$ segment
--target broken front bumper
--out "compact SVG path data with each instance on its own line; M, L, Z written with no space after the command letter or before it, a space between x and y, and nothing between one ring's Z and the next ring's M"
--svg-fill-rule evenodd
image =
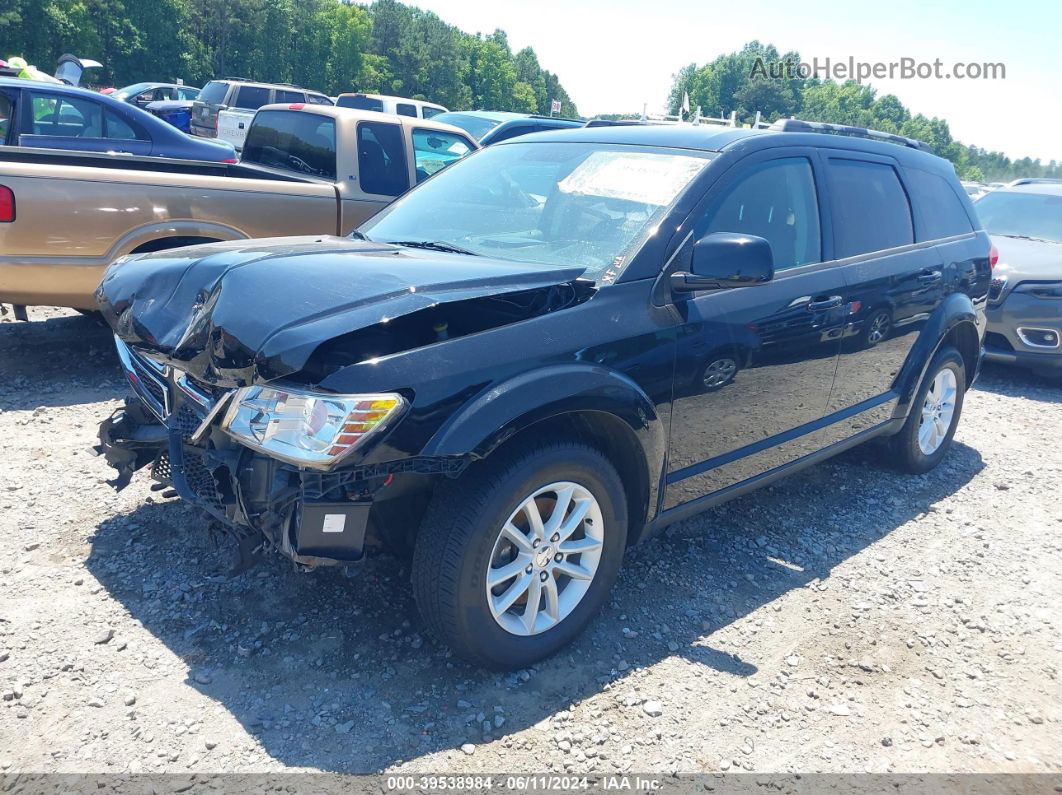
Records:
M273 548L303 565L356 561L362 557L374 493L387 484L388 472L378 467L355 468L333 473L310 472L298 469L237 444L218 428L217 419L232 393L193 382L182 373L142 355L118 341L118 352L128 379L137 396L101 424L97 451L119 472L112 484L117 490L125 487L135 471L150 464L152 477L164 487L171 487L181 498L208 511L236 538L242 549Z

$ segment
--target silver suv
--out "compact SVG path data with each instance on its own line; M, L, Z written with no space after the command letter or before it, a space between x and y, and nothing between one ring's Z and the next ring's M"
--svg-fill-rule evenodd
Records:
M280 103L300 103L332 105L332 100L323 94L287 84L258 83L241 78L227 78L211 81L202 89L192 107L190 130L193 135L210 138L229 138L227 132L219 129L219 114L223 111L231 110L247 116L242 128L238 149L242 147L242 141L245 136L247 124L257 109L267 104Z
M985 195L975 203L976 210L998 253L989 299L985 359L1025 367L1041 373L1062 376L1062 180L1027 179L1019 180Z

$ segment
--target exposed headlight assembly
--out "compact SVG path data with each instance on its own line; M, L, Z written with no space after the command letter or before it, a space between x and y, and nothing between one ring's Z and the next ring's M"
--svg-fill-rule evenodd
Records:
M253 386L240 389L233 398L221 427L237 441L271 456L302 467L329 469L373 435L384 431L404 410L408 402L397 393L349 395L310 392L278 387Z
M1024 282L1014 288L1014 292L1031 294L1041 298L1053 298L1058 299L1062 298L1062 282Z

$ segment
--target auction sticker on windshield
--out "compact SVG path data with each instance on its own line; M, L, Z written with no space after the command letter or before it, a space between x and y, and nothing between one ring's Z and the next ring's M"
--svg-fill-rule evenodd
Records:
M591 154L558 185L561 192L638 202L662 207L668 205L708 162L705 158L689 156L654 153L629 153L610 151L598 151Z

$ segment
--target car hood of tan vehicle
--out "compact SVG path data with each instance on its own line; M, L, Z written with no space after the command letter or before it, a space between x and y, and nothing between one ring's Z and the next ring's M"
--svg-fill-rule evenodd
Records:
M347 238L312 236L218 243L122 258L109 267L96 293L97 304L119 339L204 381L233 387L279 378L300 371L320 344L339 336L441 304L553 286L573 281L586 270L579 266L562 268L402 247Z

